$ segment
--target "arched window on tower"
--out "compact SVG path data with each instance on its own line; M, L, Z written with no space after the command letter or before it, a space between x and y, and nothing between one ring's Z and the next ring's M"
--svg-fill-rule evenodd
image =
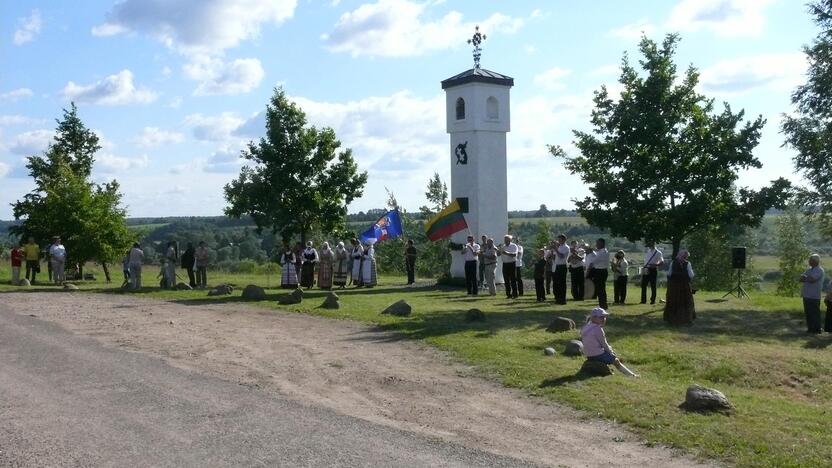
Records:
M497 100L494 96L490 96L486 102L486 115L489 120L495 120L499 119L499 104Z
M465 103L464 99L460 97L456 101L456 120L461 120L465 119Z

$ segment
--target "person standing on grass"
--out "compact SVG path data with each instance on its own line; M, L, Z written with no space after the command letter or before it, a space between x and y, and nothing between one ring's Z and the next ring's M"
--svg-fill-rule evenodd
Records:
M516 270L515 276L515 280L517 284L517 288L518 296L524 296L524 287L522 275L522 270L524 266L523 256L524 254L524 248L520 243L521 241L518 235L515 241L518 250L515 264Z
M364 251L360 242L355 237L351 241L352 248L350 255L352 261L351 266L351 284L356 287L362 287L363 285L361 276L362 270L362 259L364 255Z
M196 275L196 282L198 287L203 288L207 287L207 268L210 262L210 252L204 241L200 241L194 255L195 259Z
M65 279L64 275L66 258L67 258L67 253L65 248L62 244L59 236L55 236L53 239L53 243L49 249L50 264L52 268L52 278L55 284L59 285L63 283Z
M799 280L802 284L801 290L807 326L807 332L811 334L821 334L821 319L820 304L825 273L823 269L820 265L820 256L817 254L812 254L808 259L809 267L801 276ZM830 319L827 314L827 321Z
M322 289L331 289L333 284L333 271L334 253L328 242L324 242L320 251L319 251L318 274L318 286Z
M23 263L25 259L25 253L21 247L19 242L16 242L12 250L10 256L12 276L11 277L11 284L17 286L20 282L20 271Z
M826 306L825 331L828 333L832 333L832 281L827 286L826 296L824 301Z
M668 273L666 300L664 311L664 320L673 325L692 325L696 315L691 283L694 277L694 273L689 258L689 252L685 249L681 249L669 267Z
M496 294L495 274L496 270L499 251L495 246L492 238L488 238L485 247L482 251L482 256L484 265L485 285L488 289L490 296L495 296Z
M545 302L546 298L545 282L546 274L548 269L547 253L546 249L539 249L538 254L538 258L534 265L534 277L536 297L536 302Z
M614 283L614 304L624 304L626 299L628 276L628 269L629 263L626 259L624 250L619 250L615 255L614 259L611 265L613 271Z
M306 288L311 288L314 286L315 268L319 260L319 255L317 251L313 246L313 241L308 241L305 248L302 253L301 264L301 271L300 286Z
M488 239L486 235L482 235L480 245L481 248L478 257L478 289L483 289L485 286L485 265L482 256L484 250Z
M664 264L662 252L655 246L655 242L649 241L646 244L646 251L644 256L645 260L642 270L641 289L641 304L646 304L647 298L646 291L649 283L651 294L650 304L655 304L656 298L658 268Z
M474 235L467 235L467 241L462 247L462 254L464 262L464 268L466 289L467 295L474 296L478 295L477 280L477 261L480 251L480 245L474 242Z
M409 239L407 242L405 250L405 263L407 275L407 284L409 287L413 287L415 283L415 265L417 253L413 240Z
M144 253L140 247L140 245L137 241L133 245L128 254L128 262L130 282L130 288L133 290L139 290L142 286L142 267L144 259Z
M581 339L583 346L583 351L589 361L594 361L601 362L608 365L613 365L624 375L630 377L640 377L635 373L625 366L616 355L607 340L604 329L609 313L602 308L596 307L591 312L587 319L587 323L581 328Z
M567 258L568 269L570 273L571 293L574 301L583 301L586 294L586 271L584 262L586 255L586 251L577 241L573 240L570 244L569 251L569 255ZM565 296L564 301L565 304Z
M571 253L569 246L567 244L567 237L563 234L557 235L553 256L554 254L553 265L553 294L555 299L555 303L561 305L566 304L566 285L569 257Z
M121 286L122 289L129 287L130 283L129 260L130 250L128 250L123 257L122 260L123 282Z
M191 288L195 288L197 284L196 281L194 269L195 263L195 249L192 243L189 242L184 253L183 253L181 257L180 266L186 270L188 275L189 280L189 284Z
M293 250L287 245L286 245L283 253L280 258L281 270L281 288L288 289L294 289L298 287L298 280L297 276L295 255Z
M40 259L41 253L40 248L35 241L34 237L30 236L27 243L23 247L26 263L26 271L25 276L27 280L29 280L31 285L35 285L36 274L40 272Z
M363 253L361 267L361 277L363 286L371 288L378 284L377 275L377 269L374 246L374 242L369 242Z
M172 241L168 241L165 256L166 263L165 278L167 288L174 288L176 284L176 266L178 258L178 255L176 247L176 242Z
M590 266L593 262L596 254L593 248L588 244L584 244L583 249L585 253L583 264L584 264L585 279L584 284L584 298L588 297L592 299L597 299L597 295L594 282L593 273L594 273Z
M350 258L349 252L347 251L343 242L339 242L335 250L335 261L333 277L333 284L342 289L346 287L349 272Z
M507 299L513 299L518 297L518 289L516 277L516 260L518 249L517 245L514 243L511 235L504 235L504 245L499 249L502 260L502 270L506 295Z
M606 285L610 263L609 253L606 247L605 239L599 238L596 242L596 247L592 261L589 267L592 269L592 276L595 289L595 293L598 299L599 305L602 309L607 309L607 302Z

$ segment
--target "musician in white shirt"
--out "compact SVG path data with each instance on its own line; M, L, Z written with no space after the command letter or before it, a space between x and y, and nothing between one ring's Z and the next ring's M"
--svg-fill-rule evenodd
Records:
M651 291L651 298L650 303L654 305L656 300L657 278L658 268L664 264L662 252L656 247L654 242L648 240L646 247L644 266L642 270L641 291L641 304L646 304L647 295L646 295L648 283L650 285Z
M569 256L571 252L570 248L566 242L567 238L564 234L560 234L557 238L554 251L553 274L554 277L553 292L556 304L566 304L566 284Z
M515 278L517 285L518 296L523 296L524 292L523 289L522 268L524 267L524 263L523 259L524 249L520 242L520 238L518 237L515 242L518 249L515 266L516 266L515 272Z
M512 235L504 235L504 244L499 250L502 261L502 269L506 295L509 299L518 297L518 291L516 277L516 259L518 251L518 246L512 242Z
M473 235L468 235L466 244L463 245L462 250L462 254L464 261L465 280L467 292L467 295L478 295L477 274L477 262L480 251L480 245L474 242L474 238Z
M607 305L606 284L610 262L609 252L606 247L605 239L599 238L596 242L596 248L591 263L588 267L592 270L591 274L595 288L595 292L599 302L599 307L606 309Z

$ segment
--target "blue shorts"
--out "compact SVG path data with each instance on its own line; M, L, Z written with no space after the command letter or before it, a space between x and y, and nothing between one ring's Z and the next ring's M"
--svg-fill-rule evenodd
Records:
M610 365L615 363L616 356L608 351L605 350L602 354L586 358L591 361L599 361L606 364Z

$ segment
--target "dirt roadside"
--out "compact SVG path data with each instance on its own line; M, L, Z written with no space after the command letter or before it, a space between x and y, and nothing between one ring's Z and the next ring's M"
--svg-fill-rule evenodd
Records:
M304 404L321 406L364 420L550 466L702 466L666 448L646 447L620 426L590 418L564 406L547 403L475 376L475 371L420 343L398 340L392 335L376 332L362 324L289 313L278 313L240 304L184 305L126 296L90 294L32 293L2 294L4 303L21 315L33 315L110 346L161 357L174 366L270 392L278 392Z

